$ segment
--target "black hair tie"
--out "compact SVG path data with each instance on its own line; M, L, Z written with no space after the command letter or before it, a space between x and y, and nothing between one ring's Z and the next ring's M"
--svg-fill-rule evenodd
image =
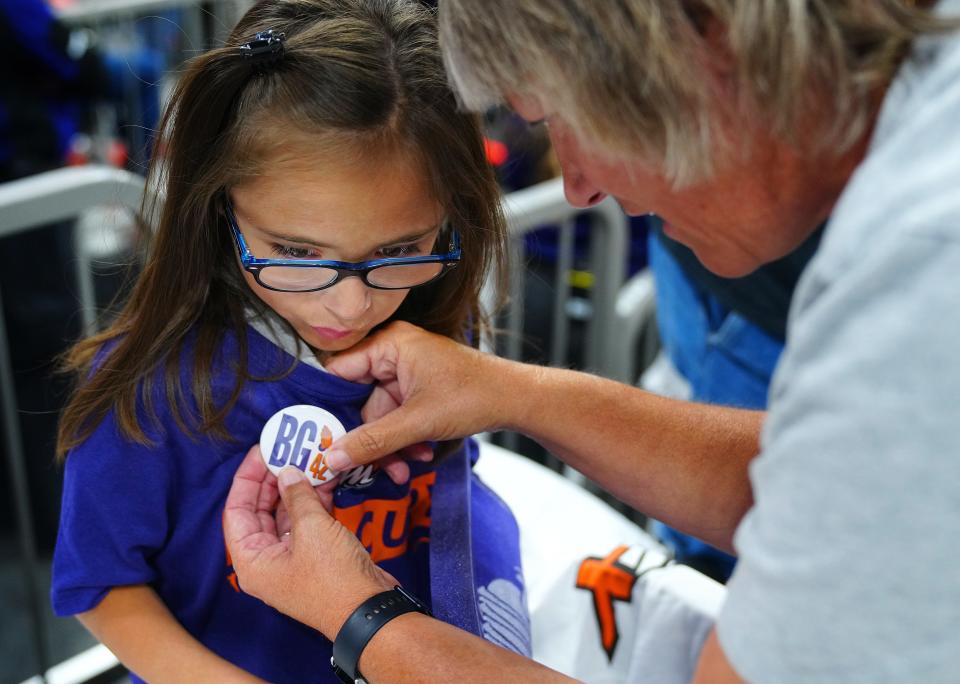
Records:
M259 68L277 63L282 59L284 51L285 34L270 29L266 31L257 32L250 40L239 47L239 53L243 58Z

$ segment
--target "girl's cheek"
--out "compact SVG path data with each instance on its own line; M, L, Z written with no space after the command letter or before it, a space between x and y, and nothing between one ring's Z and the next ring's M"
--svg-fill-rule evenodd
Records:
M394 295L395 299L387 309L380 322L382 322L394 314L404 301L409 294L409 291L405 292L391 293Z

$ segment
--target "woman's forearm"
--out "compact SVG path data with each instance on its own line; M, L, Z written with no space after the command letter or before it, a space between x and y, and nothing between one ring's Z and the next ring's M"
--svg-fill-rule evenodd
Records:
M395 323L328 362L328 369L347 379L360 382L377 382L362 425L336 442L327 454L328 463L337 470L373 461L417 442L458 438L484 431L507 429L527 434L618 497L642 511L728 550L734 530L753 501L746 467L759 450L759 434L764 414L666 399L623 384L574 371L522 364L478 351L407 324Z
M362 653L358 666L365 679L373 684L417 684L423 682L456 682L460 684L490 684L494 682L523 682L527 684L556 684L575 681L542 665L440 621L418 613L409 613L393 620L376 633Z
M179 624L153 590L143 584L113 588L95 608L78 616L79 621L120 660L124 666L152 684L167 682L206 681L251 683L263 681L213 653L191 635Z
M496 375L503 383L502 427L524 433L625 502L647 514L724 549L731 549L733 532L753 500L746 467L759 450L759 436L764 413L706 405L663 398L628 385L573 371L503 362Z

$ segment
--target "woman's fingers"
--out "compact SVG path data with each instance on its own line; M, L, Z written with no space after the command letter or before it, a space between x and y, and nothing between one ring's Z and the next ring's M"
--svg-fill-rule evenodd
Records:
M414 444L460 438L489 429L503 422L497 415L505 389L502 382L502 369L495 358L443 337L404 323L393 323L349 350L339 353L325 363L328 370L349 380L378 383L363 413L365 422L336 441L326 453L327 462L333 468L340 471L382 459Z
M223 520L224 530L228 545L232 542L238 545L261 548L277 538L276 524L273 512L279 497L275 478L267 469L261 457L259 447L255 445L248 452L235 475L233 484L225 504Z

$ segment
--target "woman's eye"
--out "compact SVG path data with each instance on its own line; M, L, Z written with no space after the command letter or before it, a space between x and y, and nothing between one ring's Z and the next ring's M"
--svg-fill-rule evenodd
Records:
M401 245L381 248L380 251L381 255L385 258L398 258L419 255L421 252L419 244L409 244L405 245Z
M271 247L273 254L282 258L293 259L319 259L320 256L318 252L309 248L284 245L277 243L273 243Z

